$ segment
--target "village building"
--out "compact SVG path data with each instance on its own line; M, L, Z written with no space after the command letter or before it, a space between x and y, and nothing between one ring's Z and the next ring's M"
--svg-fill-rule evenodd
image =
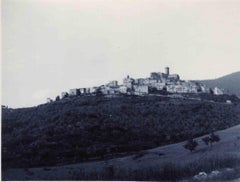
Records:
M180 76L177 74L171 74L173 75L169 75L167 78L168 80L176 82L180 80Z
M118 81L114 81L116 80L112 81L111 81L107 84L105 85L108 87L118 87Z
M91 87L90 89L90 93L93 94L97 92L98 87Z
M66 92L62 92L61 94L61 98L64 98L68 96L68 93Z
M143 85L144 84L144 80L146 79L143 78L139 78L134 80L135 84L139 85Z
M118 94L119 93L119 89L120 88L116 87L102 86L100 89L100 91L103 92L101 93L105 95L109 95Z
M169 84L167 86L167 91L171 93L196 93L201 92L201 88L199 84L194 82L188 81L183 81L181 82Z
M50 98L47 98L47 103L52 103L54 101Z
M157 82L153 83L150 83L149 86L153 88L156 88L156 90L162 90L166 87L166 83L164 82Z
M159 82L159 80L152 79L150 78L146 78L148 79L144 79L143 84L143 85L147 85L150 86L151 85Z
M149 86L143 85L134 85L134 93L137 95L145 95L149 93Z
M133 89L133 84L135 83L133 78L130 78L129 75L127 77L123 79L123 85L130 89Z
M86 94L86 88L81 88L79 89L81 94Z
M210 89L208 88L204 85L200 85L201 91L204 93L210 93Z
M164 73L158 72L153 72L150 74L150 78L154 79L155 80L166 80L168 76L169 75Z
M123 94L126 94L128 89L126 86L121 85L120 87L119 85L119 92Z
M71 96L75 96L80 95L80 89L74 88L76 89L70 89L69 92L70 97Z
M136 95L145 95L157 90L159 91L163 90L172 93L210 93L210 89L204 85L199 83L200 82L188 81L180 80L180 76L177 74L170 74L170 70L169 67L165 67L165 72L154 72L150 73L150 77L146 78L141 78L134 79L129 76L123 79L123 84L118 86L118 81L114 80L104 85L97 87L86 88L72 89L69 90L69 96L84 95L93 95L101 93L101 94L106 95L128 94L129 95L135 94ZM214 95L219 95L224 94L222 90L216 87L212 91ZM68 96L68 92L62 92L62 98Z
M90 92L91 88L86 88L86 94L90 94Z
M213 94L216 95L223 95L223 91L217 87L216 86L213 90Z
M230 100L226 100L227 105L228 104L232 104L232 101Z

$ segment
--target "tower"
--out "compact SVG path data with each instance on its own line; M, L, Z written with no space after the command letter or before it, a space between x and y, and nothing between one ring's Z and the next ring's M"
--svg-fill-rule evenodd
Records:
M169 67L165 67L165 73L168 77L169 73Z

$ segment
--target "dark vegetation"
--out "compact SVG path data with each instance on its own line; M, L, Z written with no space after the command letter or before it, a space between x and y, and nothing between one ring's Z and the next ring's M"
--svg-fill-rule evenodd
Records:
M148 96L144 97L138 97L134 96L110 98L93 96L86 97L70 97L50 103L31 108L13 109L4 108L2 111L2 160L3 168L47 166L60 165L85 161L105 159L128 154L131 152L140 151L158 146L185 140L191 137L197 137L214 131L224 129L240 123L240 105L238 100L233 104L218 103L192 100L176 99L171 99L167 97Z
M191 151L192 153L198 145L197 141L192 139L189 139L185 145L184 144L184 148Z
M219 142L220 141L220 137L212 132L210 135L203 138L202 139L202 140L208 147L209 143L211 147L214 142Z
M214 142L219 142L220 140L220 139L219 135L216 135L213 131L210 135L203 138L202 139L202 140L208 147L209 143L211 147ZM186 149L192 152L195 150L198 145L198 142L192 138L191 138L182 146Z

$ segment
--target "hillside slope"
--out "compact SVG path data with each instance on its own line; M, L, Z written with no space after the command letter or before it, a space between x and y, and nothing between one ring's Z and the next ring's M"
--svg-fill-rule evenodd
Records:
M126 157L94 162L82 163L71 165L42 168L20 169L11 169L4 171L4 179L7 180L108 180L162 180L167 176L159 176L162 170L167 175L168 171L171 176L172 177L177 179L185 176L185 178L190 179L193 175L203 171L209 173L213 170L225 171L222 169L227 168L229 174L224 173L219 176L221 180L217 179L213 181L229 181L229 179L240 178L240 155L239 157L240 149L240 125L238 125L215 133L220 136L221 140L210 148L205 145L202 140L203 136L196 139L199 143L196 152L191 153L183 148L184 142L177 143L155 148L150 150L142 151L135 155L131 155ZM176 172L181 172L179 177ZM110 169L114 170L112 174ZM182 170L186 173L185 175Z
M59 165L112 158L118 156L127 155L131 152L139 151L185 140L192 136L196 137L215 130L224 129L240 123L240 106L239 101L233 104L219 103L195 100L175 99L164 97L149 96L143 97L121 97L111 98L90 96L88 97L81 97L69 98L48 104L41 105L36 107L20 109L4 109L2 117L2 160L3 168L49 166Z
M225 90L223 91L228 94L234 94L238 96L240 96L240 72L236 72L216 79L208 80L200 80L200 82L206 85L206 86L211 88L218 87Z

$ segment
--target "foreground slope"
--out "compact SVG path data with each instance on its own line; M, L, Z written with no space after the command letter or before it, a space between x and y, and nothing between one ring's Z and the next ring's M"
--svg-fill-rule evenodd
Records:
M240 166L240 125L237 125L228 129L216 132L220 136L221 140L210 148L205 145L201 140L204 136L195 139L200 143L197 149L195 152L191 153L183 148L184 142L176 143L140 152L136 154L121 158L116 158L116 159L82 163L56 167L35 168L27 169L9 169L4 172L4 179L7 180L81 180L171 180L192 179L192 176L202 171L209 173L214 170L223 171L216 180L219 181L220 179L224 181L234 178L239 178Z

